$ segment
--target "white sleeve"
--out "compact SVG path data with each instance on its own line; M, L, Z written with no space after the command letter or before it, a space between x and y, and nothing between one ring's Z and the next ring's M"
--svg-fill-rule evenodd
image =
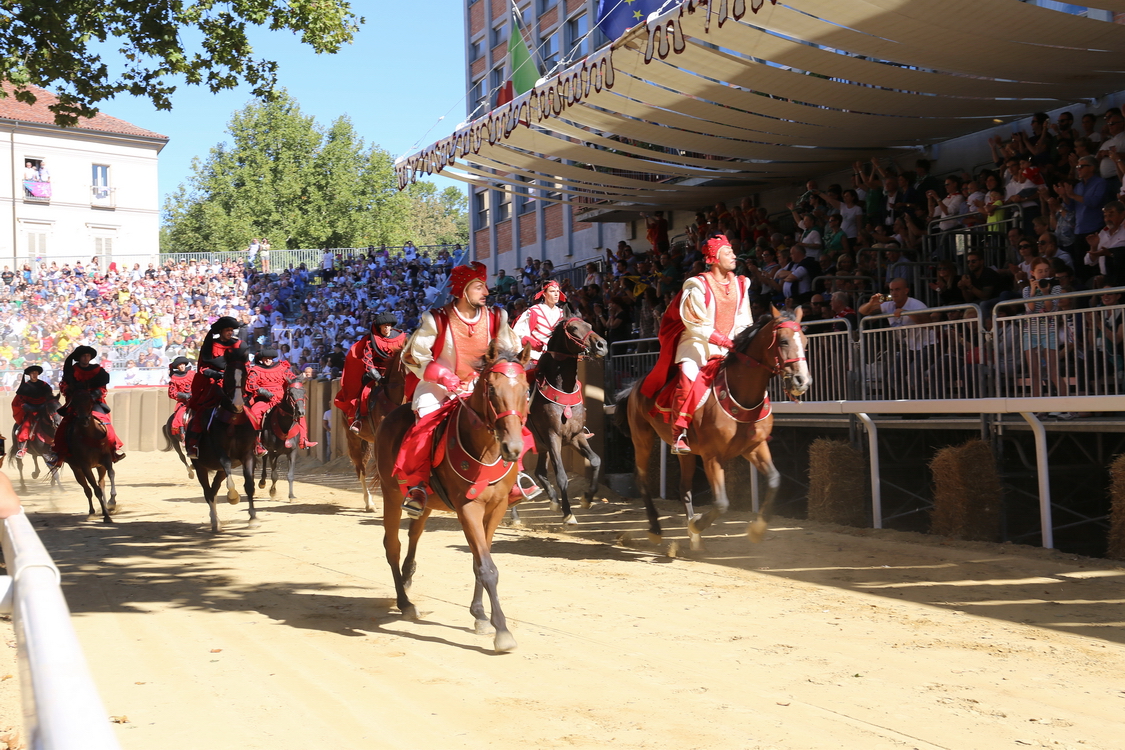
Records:
M522 342L524 338L531 336L530 325L530 308L521 313L512 327L512 329L518 342Z
M435 317L431 311L425 311L421 317L419 326L411 336L406 345L402 359L407 368L421 379L427 366L433 359L433 347L436 341L438 331Z
M680 304L680 315L688 336L707 341L714 329L714 322L709 314L703 289L699 280L689 278L683 285L683 293Z

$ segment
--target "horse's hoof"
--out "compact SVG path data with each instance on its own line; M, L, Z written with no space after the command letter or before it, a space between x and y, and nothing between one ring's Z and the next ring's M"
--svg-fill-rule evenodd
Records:
M240 502L240 498L239 494L236 490L232 489L228 491L227 497L229 504L234 505L238 504Z
M584 495L581 499L581 507L584 509L589 509L592 504L592 498Z
M688 520L687 527L690 535L694 536L698 536L703 532L697 527L697 522L703 518L703 515L698 513Z
M115 523L112 518L108 515L104 515L102 521L103 519L103 523L108 524L113 524Z
M679 553L679 544L675 541L671 541L668 546L666 553L668 557L673 559L677 557Z
M195 479L195 475L193 470L189 469L188 472L188 476L189 480Z
M552 512L559 512L561 507L559 501L554 499L550 499L550 508Z
M261 521L256 518L251 518L248 522L248 528L255 529L261 527Z
M271 487L269 493L269 494L271 498L275 498L277 494L277 491L275 487Z
M569 514L563 518L563 524L565 525L574 526L579 524L576 518L573 514Z
M33 471L31 475L33 479L37 479L40 475L41 471L37 469Z
M258 485L259 489L264 488L266 485L266 481L263 479L259 481Z
M689 534L691 550L695 552L701 552L704 548L701 535L697 534Z
M748 524L747 535L752 543L760 543L763 539L766 531L768 527L768 523L763 520L759 519Z
M488 619L477 619L475 622L475 633L478 635L487 635L492 634L496 631Z
M403 619L414 621L418 621L420 618L418 611L415 605L412 604L402 609L402 615Z
M662 539L662 535L654 532L649 531L648 534L648 538L650 542L657 545L661 543Z
M508 631L501 632L497 632L494 641L494 649L496 653L508 653L513 651L518 647L513 635Z
M292 502L292 501L297 499L297 497L296 496L292 494L288 496L287 502Z

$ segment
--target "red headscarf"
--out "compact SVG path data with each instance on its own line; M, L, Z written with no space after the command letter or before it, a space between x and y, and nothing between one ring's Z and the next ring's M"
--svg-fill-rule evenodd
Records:
M559 301L564 303L567 299L566 295L562 292L561 287L556 280L548 280L543 285L540 291L535 295L535 299L541 299L544 295L545 291L552 287L556 288L559 292Z
M703 248L704 260L708 265L716 263L718 254L723 247L730 247L731 244L725 235L718 235L707 241Z
M475 261L469 265L458 266L454 268L451 274L450 291L453 296L459 298L463 297L466 286L473 280L479 280L487 284L487 267L482 263Z

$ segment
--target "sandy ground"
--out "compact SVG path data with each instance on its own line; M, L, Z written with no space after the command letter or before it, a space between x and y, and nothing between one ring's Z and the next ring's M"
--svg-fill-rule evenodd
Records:
M220 507L228 529L212 536L197 486L170 455L133 453L120 468L120 512L113 526L85 519L85 501L73 480L54 496L38 483L23 496L37 529L63 571L66 595L108 713L128 720L115 727L124 748L331 748L733 748L1120 748L1125 694L1125 570L1112 563L1010 545L963 544L918 535L846 529L777 518L764 543L752 547L743 534L747 517L737 513L708 532L706 552L671 556L647 542L615 543L623 532L644 530L639 503L617 500L581 512L578 530L564 533L543 502L523 508L527 529L501 528L495 543L502 601L520 648L510 655L493 655L491 637L472 632L470 559L455 518L437 516L423 539L413 596L424 616L419 623L399 619L383 554L379 516L365 513L353 478L341 472L305 471L294 502L263 501L261 529L247 530L245 505ZM666 539L684 536L676 505L667 503Z

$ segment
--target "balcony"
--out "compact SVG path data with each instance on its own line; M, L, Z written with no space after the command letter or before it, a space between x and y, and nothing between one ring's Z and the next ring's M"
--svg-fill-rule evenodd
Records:
M44 203L50 203L52 192L52 184L48 181L24 180L23 185L25 202Z
M102 209L115 209L115 196L116 188L95 185L91 187L91 207Z

